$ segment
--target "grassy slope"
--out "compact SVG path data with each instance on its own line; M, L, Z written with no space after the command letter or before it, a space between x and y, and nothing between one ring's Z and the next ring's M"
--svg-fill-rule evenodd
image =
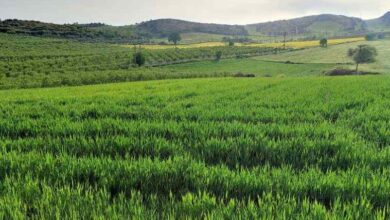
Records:
M314 48L282 54L275 55L271 55L257 58L260 60L277 61L289 61L303 63L331 63L348 64L353 62L347 55L348 48L353 48L361 44L367 44L375 47L378 51L377 63L369 64L362 65L362 70L374 71L383 73L390 72L390 61L388 58L390 55L390 41L385 40L383 41L379 41L361 42L353 43L331 46L325 49L323 48ZM352 67L351 65L345 65Z
M162 69L172 72L193 72L210 73L235 73L239 72L256 74L258 76L298 76L319 75L335 66L336 65L330 64L289 64L278 62L273 62L261 61L254 58L249 58L245 59L235 59L221 60L220 62L210 61L195 62L191 63L162 67Z

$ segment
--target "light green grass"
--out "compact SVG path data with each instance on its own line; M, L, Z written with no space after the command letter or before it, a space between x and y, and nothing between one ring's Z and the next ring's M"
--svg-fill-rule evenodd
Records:
M390 73L390 40L383 40L381 41L370 41L360 42L329 46L328 48L319 48L321 47L307 49L288 53L258 57L259 60L278 61L282 62L287 61L302 63L318 63L339 64L346 67L353 68L355 65L348 65L354 62L347 56L347 52L349 48L354 48L362 44L367 44L375 47L378 51L377 62L370 64L365 64L360 66L362 70L384 73Z
M324 72L336 66L333 64L288 64L281 62L277 62L263 61L253 58L247 58L245 59L232 59L222 60L218 62L214 61L205 61L174 65L170 66L162 67L163 70L174 72L188 72L211 73L235 73L239 72L246 73L252 73L258 76L266 76L264 75L273 76L317 76L322 74Z
M0 219L242 219L284 219L288 217L304 219L385 219L389 216L390 192L390 108L390 76L354 76L347 77L243 78L220 78L139 82L62 88L17 90L0 91L0 166L1 173Z

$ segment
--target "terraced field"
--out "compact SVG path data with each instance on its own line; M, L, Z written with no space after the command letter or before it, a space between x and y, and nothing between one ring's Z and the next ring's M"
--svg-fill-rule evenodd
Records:
M176 80L142 82L63 88L0 91L0 179L0 218L7 219L28 217L41 219L64 218L103 218L164 219L235 218L256 219L260 218L349 219L389 219L390 197L390 119L389 102L390 80L388 76L342 77L259 78L247 79L239 78Z

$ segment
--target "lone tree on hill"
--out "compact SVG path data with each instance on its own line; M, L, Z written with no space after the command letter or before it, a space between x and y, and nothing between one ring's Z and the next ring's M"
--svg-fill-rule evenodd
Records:
M352 48L348 50L348 56L352 58L356 64L356 74L358 74L358 72L359 64L370 63L376 62L375 61L375 57L377 56L377 52L376 48L368 45L360 45L356 48Z
M320 40L320 46L326 48L324 47L328 47L328 40L325 38L324 38Z
M177 43L180 41L181 41L181 37L180 33L176 32L171 33L168 37L168 41L170 42L173 42L176 48Z

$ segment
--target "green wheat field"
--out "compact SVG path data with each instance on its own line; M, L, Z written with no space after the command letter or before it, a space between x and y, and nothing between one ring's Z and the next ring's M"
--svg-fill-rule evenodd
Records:
M248 46L233 47L225 46L198 48L152 50L145 48L146 62L145 67L136 67L131 63L135 48L103 43L83 43L67 40L0 34L0 219L306 219L388 219L390 215L390 68L389 60L390 44L388 40L346 43L325 48L313 47L301 49ZM326 72L335 68L354 68L353 61L347 57L347 50L361 44L370 44L378 49L377 63L361 65L362 70L374 72L378 75L327 76ZM218 62L214 58L217 51L222 51L222 59ZM254 77L238 77L247 74Z

